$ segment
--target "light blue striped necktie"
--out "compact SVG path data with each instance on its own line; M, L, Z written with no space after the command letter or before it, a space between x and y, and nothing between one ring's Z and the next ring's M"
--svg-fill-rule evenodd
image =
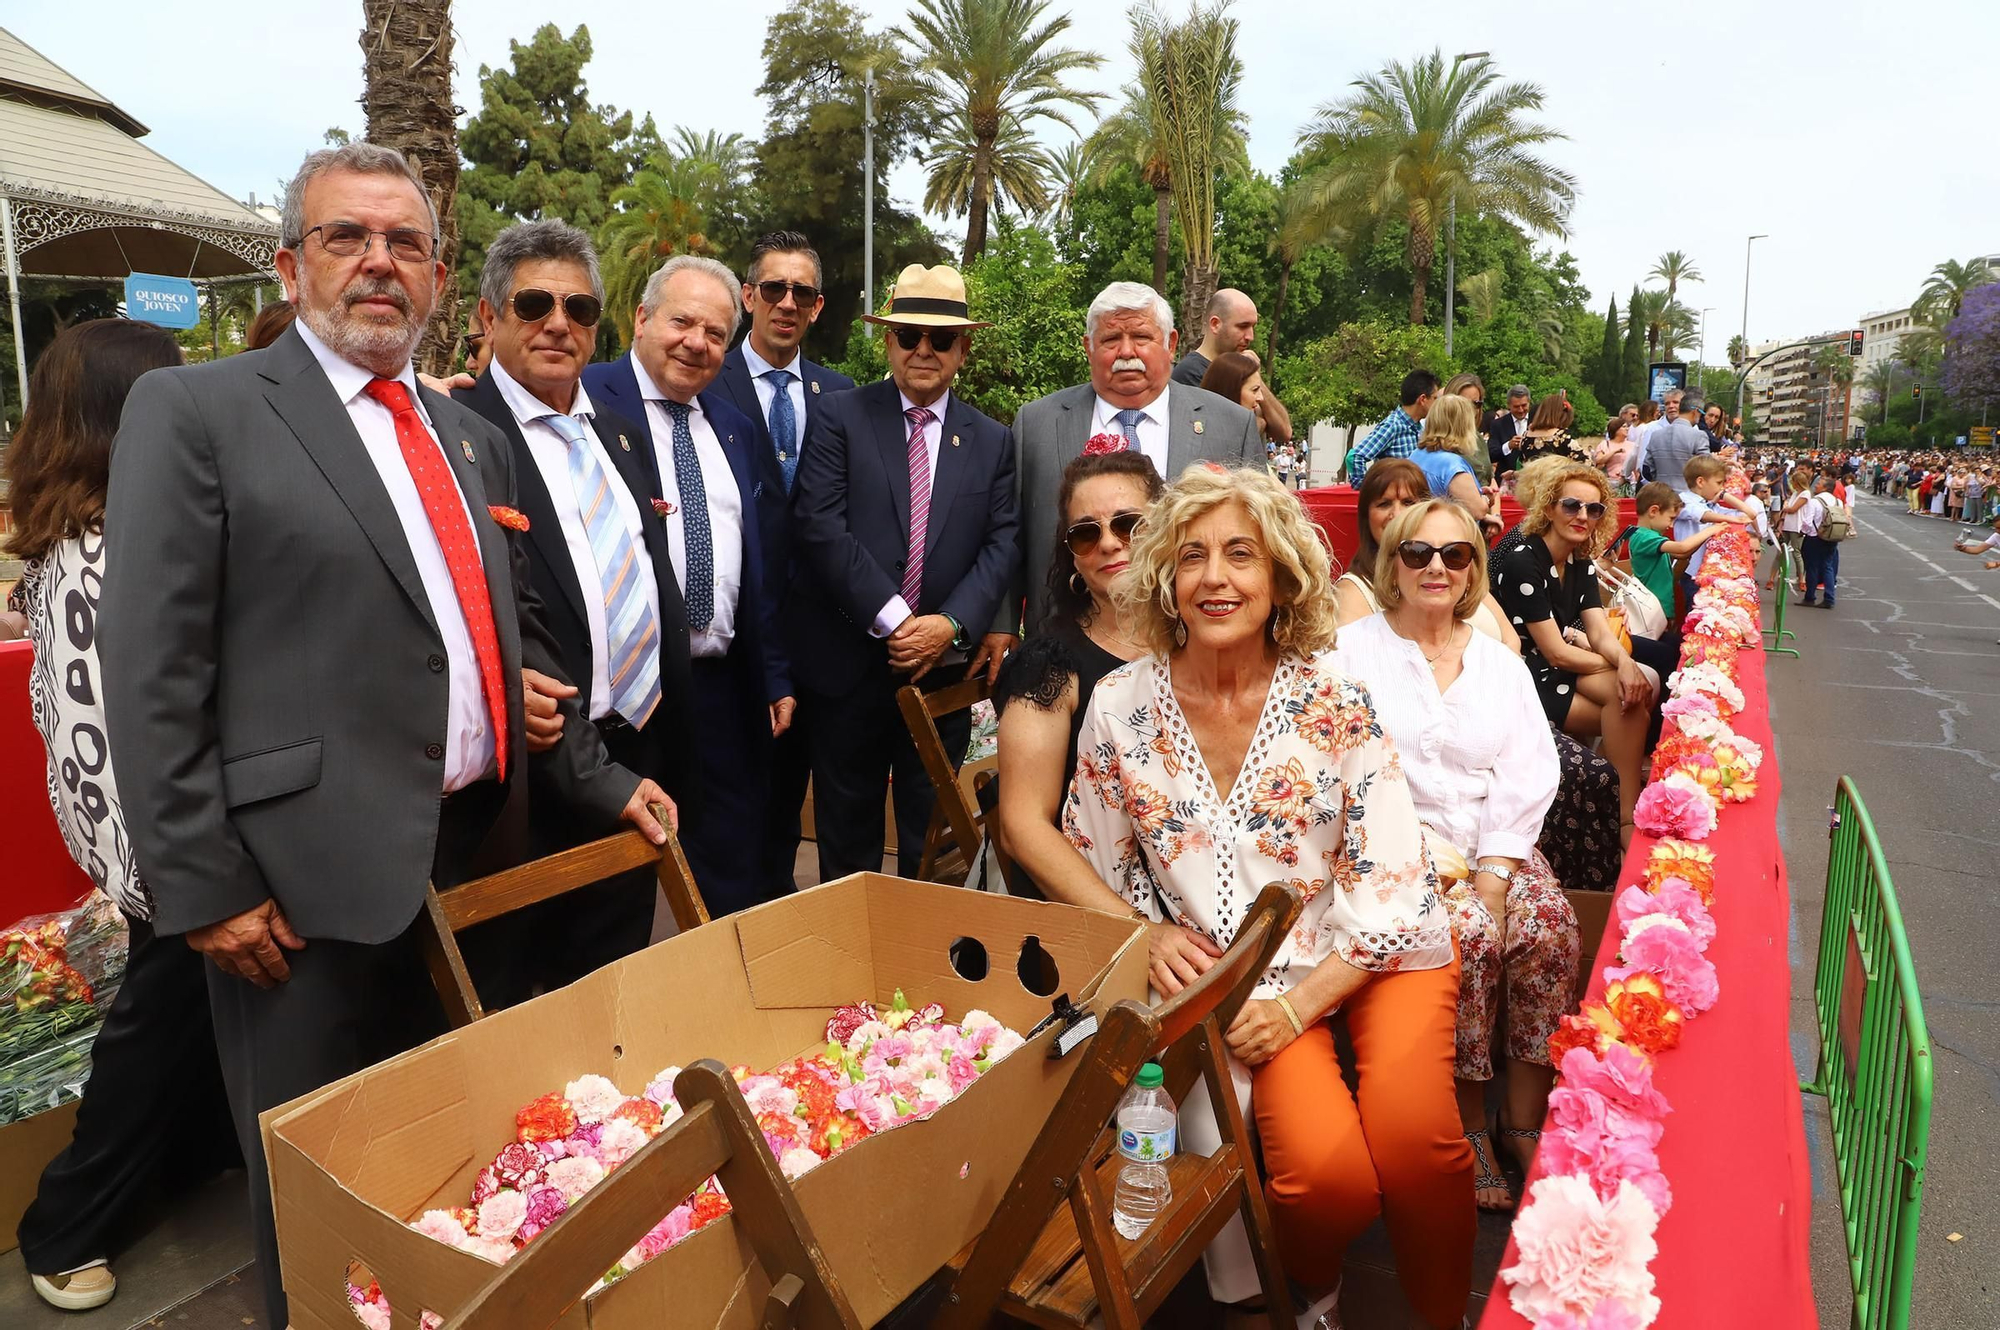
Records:
M611 707L635 727L644 727L661 700L658 620L643 591L638 561L642 555L624 520L611 488L613 482L584 423L574 416L553 413L542 418L567 442L569 475L597 571L605 613L608 658L606 664Z

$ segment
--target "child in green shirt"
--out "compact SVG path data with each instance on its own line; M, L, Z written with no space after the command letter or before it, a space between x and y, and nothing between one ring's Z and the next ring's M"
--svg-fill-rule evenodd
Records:
M1632 571L1658 599L1671 621L1674 617L1674 580L1670 559L1690 555L1729 522L1719 518L1704 523L1695 534L1676 541L1668 535L1683 504L1679 492L1667 483L1654 481L1642 487L1635 499L1637 526L1628 540Z

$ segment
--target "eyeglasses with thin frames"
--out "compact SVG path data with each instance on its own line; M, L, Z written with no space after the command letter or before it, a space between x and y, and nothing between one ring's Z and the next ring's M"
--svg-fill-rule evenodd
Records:
M307 238L317 235L324 251L338 257L358 257L367 253L375 236L383 236L386 250L393 259L407 263L430 262L436 251L436 238L428 232L413 228L373 229L351 222L335 222L315 226L301 236L301 248Z

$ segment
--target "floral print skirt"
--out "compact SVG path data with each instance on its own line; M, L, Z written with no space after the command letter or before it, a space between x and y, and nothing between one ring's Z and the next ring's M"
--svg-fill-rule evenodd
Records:
M1459 1080L1486 1081L1494 1076L1491 1053L1495 1023L1503 996L1506 1010L1506 1055L1523 1061L1550 1066L1548 1041L1574 1003L1580 960L1580 933L1577 918L1545 858L1537 850L1512 878L1506 897L1506 936L1504 946L1495 923L1470 881L1453 881L1443 893L1461 958L1454 1074Z
M1552 725L1560 767L1557 795L1545 818L1538 848L1557 880L1572 890L1615 891L1624 853L1619 838L1619 792L1617 774L1608 759Z

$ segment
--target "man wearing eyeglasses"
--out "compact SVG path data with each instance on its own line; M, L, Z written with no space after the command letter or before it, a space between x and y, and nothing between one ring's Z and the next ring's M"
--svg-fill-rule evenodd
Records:
M790 865L772 866L763 857L760 833L768 807L773 740L791 727L796 703L777 616L784 585L785 495L775 454L762 444L759 422L737 409L713 386L742 317L741 284L727 266L713 259L681 254L669 259L648 280L635 313L632 348L615 362L585 367L582 386L600 408L621 413L640 430L632 449L645 465L649 496L665 525L672 573L685 608L685 640L690 686L684 746L691 759L692 788L681 812L681 838L695 879L714 917L766 902L794 889Z
M553 743L563 723L554 700L572 698L615 762L657 781L680 803L692 793L686 738L689 692L686 616L661 519L653 510L639 426L594 404L579 378L594 349L603 291L595 250L585 233L558 220L509 226L488 246L476 312L491 360L476 385L453 394L506 435L514 458L518 507L529 527L512 538L524 545L532 579L569 685L530 674L528 743ZM468 930L462 939L469 966L489 1009L525 1000L537 988L552 990L648 945L657 892L653 871L643 867ZM531 808L532 856L550 855L591 838L564 806L539 800Z
M250 1180L254 1242L269 1325L288 1325L258 1114L443 1032L445 1017L426 970L418 925L428 883L449 887L475 874L488 840L508 841L522 827L528 780L602 835L623 818L664 840L646 805L667 799L657 786L613 765L570 701L557 747L528 761L521 680L524 666L561 678L520 545L493 512L516 504L513 456L501 434L469 409L418 385L409 361L450 272L437 256L438 219L420 179L396 150L361 142L310 154L286 191L276 263L299 317L268 349L148 374L134 387L111 465L105 544L120 551L106 571L100 625L109 742L118 770L137 774L120 791L139 866L156 899L155 928L206 954L218 1051Z
M795 574L785 610L806 709L821 881L882 867L882 811L893 771L899 874L915 876L935 797L897 705L897 692L909 682L927 690L958 682L1001 602L1019 554L1012 434L950 391L974 330L991 326L971 319L963 279L952 267L910 265L901 272L884 314L863 316L881 327L891 376L823 402L803 459L794 498ZM938 718L939 733L953 758L965 752L970 718L961 710Z

